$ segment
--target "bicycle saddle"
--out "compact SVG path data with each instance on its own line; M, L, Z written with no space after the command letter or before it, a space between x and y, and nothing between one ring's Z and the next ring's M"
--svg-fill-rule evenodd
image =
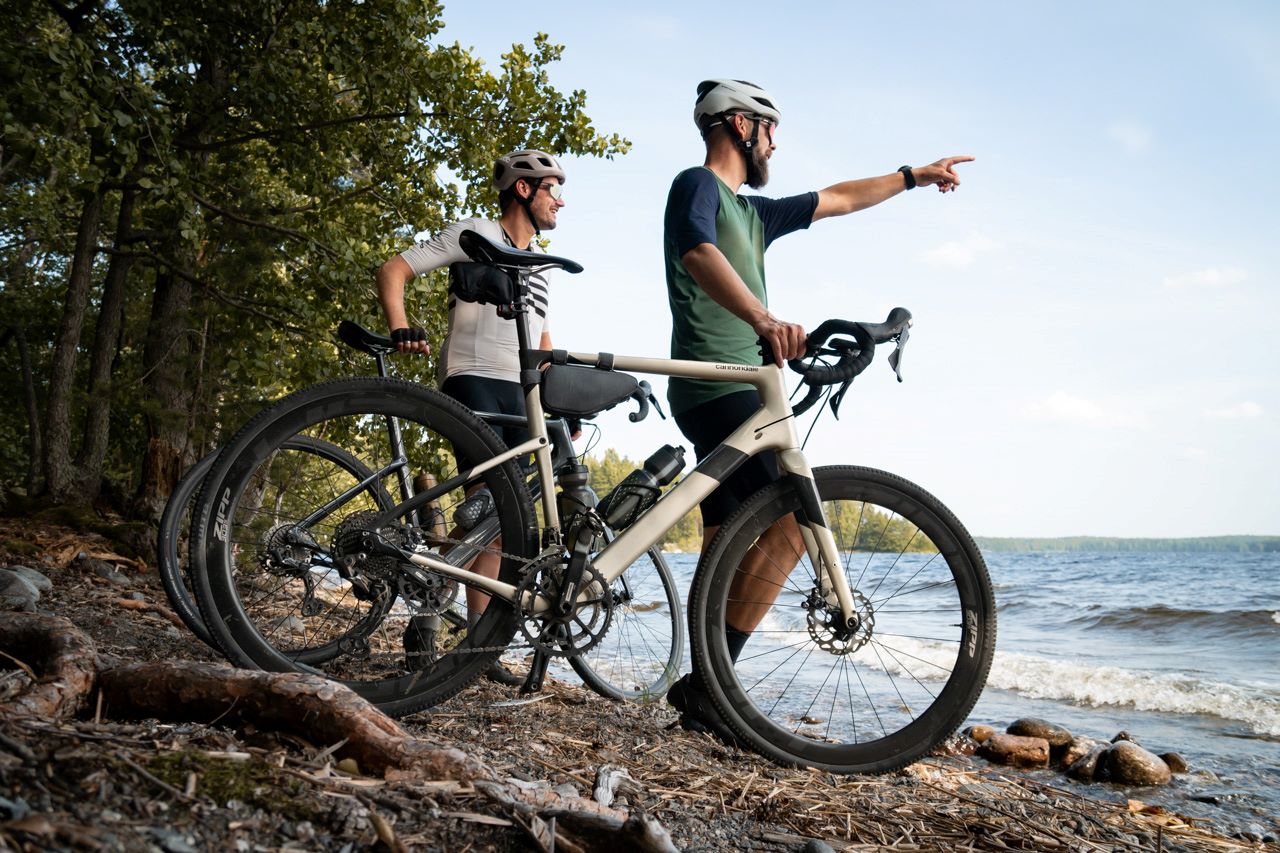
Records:
M494 242L472 230L465 230L459 236L459 245L472 260L498 266L528 268L551 266L557 266L570 273L578 273L583 271L582 265L566 258L540 253L517 249Z
M338 337L349 346L355 349L371 355L388 354L395 351L396 347L388 336L377 334L350 320L342 320L339 325L337 331Z

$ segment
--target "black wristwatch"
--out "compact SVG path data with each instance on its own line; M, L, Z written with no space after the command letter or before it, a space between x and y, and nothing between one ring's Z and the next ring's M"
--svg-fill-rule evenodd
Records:
M912 166L905 165L896 170L903 174L905 186L906 190L914 189L917 185L915 177L912 171Z

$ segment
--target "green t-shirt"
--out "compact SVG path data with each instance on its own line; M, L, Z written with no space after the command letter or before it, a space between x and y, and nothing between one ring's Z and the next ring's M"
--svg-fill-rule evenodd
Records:
M817 201L816 192L782 199L736 195L709 168L697 167L683 171L673 182L664 219L664 253L669 303L672 315L671 358L739 364L760 364L760 353L756 334L750 325L719 305L694 280L680 259L693 247L708 242L717 246L751 292L768 307L763 253L775 237L809 226ZM732 392L753 388L745 383L716 382L672 377L667 394L673 413L679 413Z

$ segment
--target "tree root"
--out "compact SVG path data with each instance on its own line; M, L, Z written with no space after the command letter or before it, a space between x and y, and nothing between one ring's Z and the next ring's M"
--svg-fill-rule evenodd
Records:
M331 744L334 756L353 759L362 773L397 780L450 780L468 784L513 817L543 848L559 843L564 850L608 848L645 853L665 853L676 849L661 824L641 812L631 815L588 798L560 795L545 785L500 778L491 767L459 750L410 736L400 725L346 687L313 675L242 670L194 662L167 662L126 665L98 672L96 651L91 639L64 618L11 612L0 626L0 666L14 662L34 677L25 691L0 706L0 713L61 720L70 718L86 705L96 683L100 693L99 710L104 716L119 720L155 719L294 733L315 744Z
M0 626L0 667L24 669L32 678L34 683L14 698L0 704L0 716L30 715L44 719L58 721L73 718L87 701L97 677L97 652L93 641L66 619L36 613L6 612Z

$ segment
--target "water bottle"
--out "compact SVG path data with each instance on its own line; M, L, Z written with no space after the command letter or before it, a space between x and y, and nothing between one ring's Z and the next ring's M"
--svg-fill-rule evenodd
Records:
M649 457L641 468L632 472L599 503L599 512L613 530L620 531L631 525L656 502L662 487L670 484L683 469L685 464L683 447L665 445Z
M560 472L558 476L560 491L557 496L557 506L562 525L566 525L576 515L597 505L598 497L589 484L589 471L586 465L576 464Z

